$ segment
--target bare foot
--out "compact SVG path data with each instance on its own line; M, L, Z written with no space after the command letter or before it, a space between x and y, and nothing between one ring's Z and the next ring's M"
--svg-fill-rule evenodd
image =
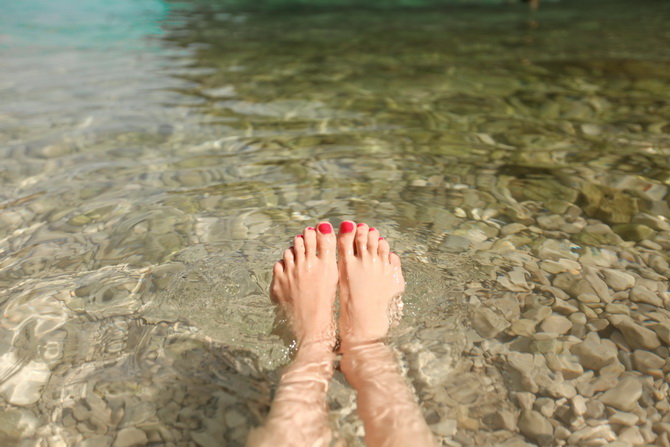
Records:
M340 304L339 328L343 347L380 340L386 336L391 322L391 304L404 291L405 285L398 256L390 252L389 243L381 237L378 230L360 222L357 227L351 220L341 223L338 237Z
M335 246L336 240L331 224L327 222L320 222L316 228L306 227L302 235L294 237L294 246L285 251L283 259L275 264L270 292L273 301L283 306L288 316L299 347L312 344L328 345L332 348L335 343L335 328L333 320L333 305L335 300L338 277Z

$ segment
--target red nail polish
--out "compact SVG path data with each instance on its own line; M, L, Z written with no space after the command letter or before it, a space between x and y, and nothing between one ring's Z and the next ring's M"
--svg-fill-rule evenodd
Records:
M372 231L377 230L373 227L370 227L369 230L370 231Z
M379 240L383 240L384 238L383 237L379 237L378 241Z
M315 228L313 227L308 227L305 229L310 230L315 230Z
M357 226L358 227L365 225L364 223L358 223Z
M349 233L353 231L354 230L354 226L353 223L346 221L341 223L339 232L342 233Z
M328 234L332 232L332 228L330 224L326 223L321 223L323 224L319 224L318 227L319 231L323 234Z
M302 236L304 235L300 234L298 235L297 236L297 237L302 238L304 237Z

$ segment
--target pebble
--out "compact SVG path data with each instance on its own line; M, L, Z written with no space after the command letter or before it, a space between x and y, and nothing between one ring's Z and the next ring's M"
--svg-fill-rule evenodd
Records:
M511 324L511 330L513 334L527 337L531 337L535 332L535 328L538 323L534 320L522 318L515 321Z
M447 252L452 253L459 253L464 252L468 250L472 244L470 240L465 237L460 236L456 235L448 235L445 239L440 245L441 249Z
M533 409L540 412L541 414L547 418L551 418L553 416L556 406L554 399L544 397L536 399L533 405Z
M611 324L615 327L620 330L628 343L632 348L647 349L652 350L657 348L662 344L655 332L640 325L634 322L633 318L623 315L610 315L608 318Z
M220 447L221 443L221 440L214 437L206 432L192 431L191 436L193 440L198 447Z
M500 231L503 236L511 235L520 233L528 228L526 225L519 223L512 223L506 225L502 227Z
M621 430L618 435L618 440L622 442L627 442L631 445L636 446L640 446L645 444L645 440L637 427L633 426L634 427L627 427Z
M570 320L562 316L556 315L551 315L544 319L540 325L541 330L545 332L560 334L565 334L572 328L573 324Z
M626 426L632 426L637 424L639 420L638 416L632 413L622 412L617 411L608 417L608 421L613 424L616 424Z
M504 318L490 309L485 307L476 309L472 318L472 326L482 338L492 338L510 326L510 323Z
M630 314L630 309L628 305L617 303L610 303L606 305L605 309L606 313L613 314L621 314L629 316Z
M651 291L645 287L640 285L637 285L631 289L630 294L630 299L635 302L649 304L653 306L662 308L664 303L662 299L655 293Z
M18 442L19 439L32 437L36 431L38 422L34 415L29 410L23 409L18 409L10 408L0 411L0 440L6 443L13 441Z
M584 371L582 365L576 362L571 361L570 359L563 355L553 353L549 353L545 355L548 367L555 372L560 372L564 378L570 380L581 376Z
M449 437L453 436L456 432L458 427L457 426L457 421L449 418L443 418L440 422L436 424L430 425L432 431L439 436Z
M555 298L553 306L553 310L564 315L571 315L578 312L579 308L570 302L564 300L560 298Z
M31 405L39 401L42 395L42 389L47 383L51 375L51 371L45 363L32 360L26 364L2 383L0 386L0 393L10 404L20 406L26 406ZM11 352L0 357L0 359L11 364L15 363L13 354Z
M135 447L144 446L148 443L148 439L144 431L137 428L132 427L128 427L120 430L117 434L112 447Z
M639 223L647 226L657 231L670 231L670 224L663 218L646 213L639 213L633 217L632 222L635 223Z
M527 311L522 314L522 318L533 320L539 322L543 320L547 317L553 313L551 307L542 305L536 305L530 307Z
M576 272L581 270L581 265L579 262L569 259L561 258L557 261L549 260L545 260L540 262L540 268L545 271L552 274L556 274L566 272Z
M611 269L603 269L601 271L605 278L606 283L615 291L622 291L630 289L635 285L635 277L627 273L623 272L619 270Z
M82 441L78 446L85 447L108 447L112 445L113 439L111 436L103 435L94 435Z
M592 267L588 266L584 266L584 276L602 302L606 303L610 303L613 299L611 295L607 284L600 277L597 273L597 270Z
M518 421L518 428L522 434L531 440L543 445L547 444L551 441L553 433L553 427L547 418L537 411L531 410L522 411Z
M568 437L567 441L569 445L585 445L584 441L597 439L598 440L603 440L606 442L613 441L618 438L608 426L599 425L592 427L587 426L574 432Z
M653 330L666 346L670 346L670 323L654 323L648 327Z
M627 241L634 241L638 242L647 239L652 239L656 233L656 231L646 225L630 223L626 224L622 224L614 225L612 228L613 231Z
M635 350L633 353L633 359L636 369L646 374L650 374L652 370L659 370L665 365L666 361L662 358L652 353L645 350Z
M616 345L608 340L601 340L596 333L591 331L581 343L573 345L570 351L577 356L584 367L590 369L597 370L616 359L618 352Z
M579 295L578 294L577 298L580 302L588 304L600 303L600 299L597 295L588 293L584 293Z
M631 411L635 408L638 401L642 395L642 385L638 379L631 377L626 377L620 381L615 387L608 390L600 397L600 401L604 404L625 412Z
M570 320L575 324L579 324L584 325L588 320L586 316L583 312L573 312L569 317Z

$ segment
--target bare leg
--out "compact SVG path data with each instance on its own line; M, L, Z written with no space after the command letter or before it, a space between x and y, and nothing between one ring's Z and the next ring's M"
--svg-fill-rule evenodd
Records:
M400 373L391 349L383 343L390 325L390 307L394 299L404 291L404 281L398 256L389 252L389 246L376 229L360 224L356 228L353 222L345 221L340 227L338 239L340 303L341 312L339 320L342 353L341 368L348 381L358 391L358 412L365 425L365 439L367 447L388 446L413 446L420 447L437 445L412 394Z
M330 223L319 223L316 229L311 227L306 228L303 234L294 238L294 247L285 251L283 260L275 264L270 292L273 301L285 308L298 344L298 351L294 360L283 373L265 426L252 432L247 442L247 446L327 446L332 436L327 423L326 394L333 371L335 335L333 312L338 276L335 254L335 237Z

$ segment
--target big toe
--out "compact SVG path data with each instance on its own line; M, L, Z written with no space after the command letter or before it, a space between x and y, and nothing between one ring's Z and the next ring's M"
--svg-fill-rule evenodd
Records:
M354 222L350 221L343 221L340 226L338 236L338 250L340 257L349 256L353 255L354 251L354 243L355 231L356 227Z

